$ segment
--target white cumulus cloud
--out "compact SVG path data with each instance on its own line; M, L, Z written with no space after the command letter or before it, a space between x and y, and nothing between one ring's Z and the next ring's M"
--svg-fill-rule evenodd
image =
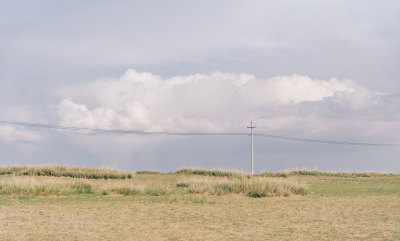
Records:
M76 125L82 127L90 127L111 128L117 126L120 128L143 128L148 122L148 110L139 102L123 102L118 111L109 107L98 107L90 111L87 106L83 104L79 104L75 103L69 99L64 99L58 106L58 114L61 118L61 124L66 125Z
M112 128L135 129L153 131L222 131L241 130L246 123L254 119L262 130L296 130L309 133L345 131L357 125L360 135L365 128L385 130L385 123L380 117L384 103L381 99L385 95L365 88L348 79L341 80L334 78L327 80L318 80L302 75L278 76L267 79L261 79L249 74L238 74L217 72L210 74L197 74L167 78L145 72L138 72L129 68L120 78L98 80L89 85L73 87L65 98L58 105L58 116L61 124L65 125L104 128ZM343 116L350 113L351 117L343 121ZM372 112L377 115L372 117L366 114ZM362 121L363 125L358 125Z

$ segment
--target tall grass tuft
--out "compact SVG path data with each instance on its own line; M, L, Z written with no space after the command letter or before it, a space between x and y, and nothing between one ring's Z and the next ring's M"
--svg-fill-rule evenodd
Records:
M244 193L251 197L260 197L283 196L288 196L292 194L296 194L305 195L309 189L305 185L291 180L275 179L264 177L243 177L239 178L223 177L218 178L214 177L189 177L182 180L179 184L180 187L185 187L188 193L207 193L219 195L234 193L235 194Z
M0 178L0 194L15 195L55 195L78 194L93 194L94 192L93 188L91 183L85 180L64 179L56 178L51 178L25 177L9 176L7 177Z
M120 171L103 168L90 168L86 167L84 168L61 166L13 166L9 167L4 167L0 168L0 175L30 176L42 176L65 177L77 178L96 179L128 179L132 178L132 174L127 172L120 172Z
M172 182L170 186L163 183L154 184L150 183L138 183L131 180L123 180L119 179L107 180L81 179L76 179L61 177L29 176L0 176L0 195L32 195L37 196L60 195L90 194L101 195L134 195L157 196L161 196L171 194L173 193Z

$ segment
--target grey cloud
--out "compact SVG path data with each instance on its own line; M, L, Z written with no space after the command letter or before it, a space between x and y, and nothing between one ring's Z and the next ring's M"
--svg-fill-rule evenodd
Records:
M301 137L312 137L368 141L397 142L400 108L398 94L400 88L398 63L400 59L398 1L392 0L383 2L302 0L298 1L167 1L113 1L66 2L40 1L7 1L0 7L0 118L47 123L93 124L90 119L102 118L101 126L159 129L177 126L181 129L243 130L250 118L259 119L256 130ZM83 165L112 165L130 169L151 167L168 170L184 165L184 160L191 159L187 164L213 167L213 161L224 167L247 168L242 162L248 141L198 139L159 141L142 147L136 141L123 146L117 139L106 137L80 138L72 134L19 129L41 135L40 141L25 143L21 140L1 139L3 158L17 162L48 162ZM257 158L269 161L257 168L276 169L304 166L312 167L323 159L322 167L339 169L347 167L355 171L359 166L377 170L400 170L396 159L398 152L391 150L346 149L263 140L258 140ZM92 83L99 79L106 81L118 76L130 67L140 72L158 73L162 83L173 77L186 78L194 73L233 73L212 77L208 85L183 85L171 92L164 92L159 99L154 88L134 86L138 91L112 92L94 88ZM296 93L277 96L277 91L263 92L267 81L275 76L291 76L295 74L327 82L334 76L342 82L349 78L360 88L355 91L340 91L315 99L302 99ZM237 89L229 80L240 80L239 73L250 73L258 84ZM213 146L227 145L223 155ZM193 145L202 146L203 161ZM385 156L383 168L375 162ZM191 151L179 154L180 146ZM324 92L318 89L313 92L319 95ZM159 159L167 155L165 163ZM59 104L66 103L64 111ZM217 79L227 77L225 82ZM79 122L83 115L86 121ZM89 142L98 143L90 147Z

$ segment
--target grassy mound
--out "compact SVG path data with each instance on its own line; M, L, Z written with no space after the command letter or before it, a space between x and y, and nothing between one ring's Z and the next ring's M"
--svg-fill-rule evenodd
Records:
M219 195L230 194L238 194L242 193L252 197L261 197L284 196L288 196L292 194L298 194L303 195L307 194L308 189L306 185L292 180L272 179L274 178L260 177L254 176L252 177L243 177L239 178L225 177L222 178L218 177L190 177L186 178L177 184L177 187L185 188L188 193L206 193Z
M92 194L94 193L92 185L84 179L73 179L49 178L43 177L43 178L24 176L9 176L0 178L0 194L13 195L35 195L39 196L54 195L79 194Z
M341 177L345 178L368 177L391 176L398 175L396 174L388 173L366 172L356 172L352 173L342 172L326 172L315 170L302 170L297 170L278 172L272 173L274 172L262 172L253 176L266 177L278 177L301 176L320 176ZM182 168L177 171L176 174L193 175L207 176L224 177L245 177L250 175L242 172L236 171L209 170L204 169L192 168Z
M136 183L131 180L111 179L107 180L83 179L74 179L62 177L28 176L4 176L0 178L0 194L7 195L31 195L35 196L68 195L84 194L105 195L134 195L157 196L167 195L172 193L171 185L166 185L162 183L155 185L151 183Z
M57 166L11 166L9 167L4 167L0 168L0 175L30 176L42 176L65 177L79 178L94 179L126 179L132 178L132 174L127 172L120 172L120 171L103 168L87 168L89 167L81 168L77 167Z

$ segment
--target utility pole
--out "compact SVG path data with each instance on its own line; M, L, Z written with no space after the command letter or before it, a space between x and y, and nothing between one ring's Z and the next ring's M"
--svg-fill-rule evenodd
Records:
M251 132L251 159L251 173L253 176L254 172L254 152L253 137L253 129L257 127L255 125L254 127L251 120L251 125L246 128L250 128Z

